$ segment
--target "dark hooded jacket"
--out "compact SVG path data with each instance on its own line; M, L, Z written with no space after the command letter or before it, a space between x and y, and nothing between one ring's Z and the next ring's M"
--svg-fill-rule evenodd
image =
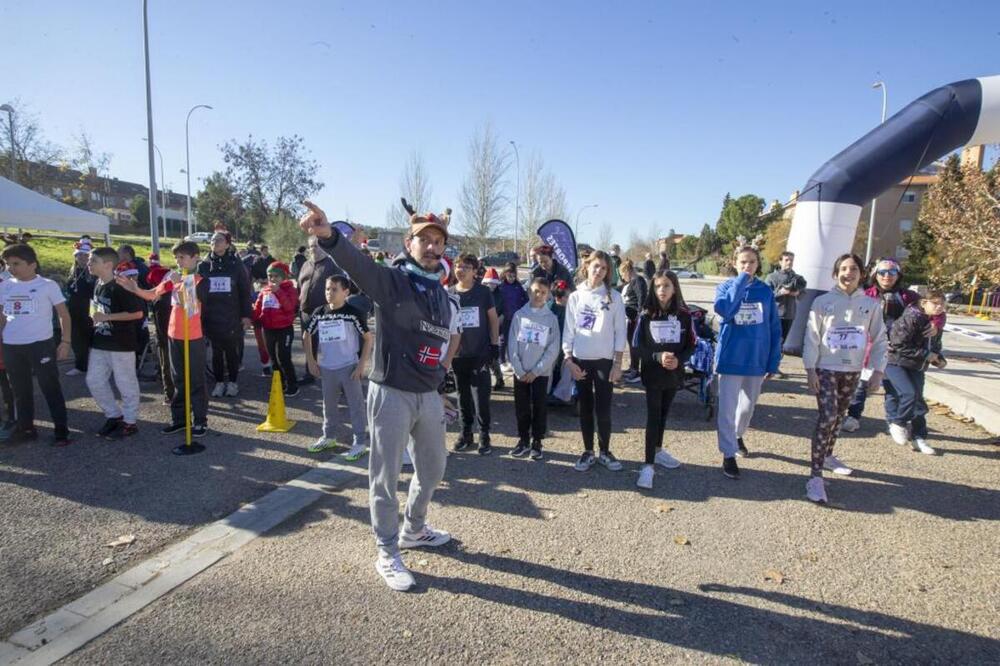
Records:
M213 252L198 264L198 272L209 284L209 293L202 312L202 325L207 337L221 336L234 334L242 328L241 319L251 317L252 291L250 278L244 265L231 249L220 257Z

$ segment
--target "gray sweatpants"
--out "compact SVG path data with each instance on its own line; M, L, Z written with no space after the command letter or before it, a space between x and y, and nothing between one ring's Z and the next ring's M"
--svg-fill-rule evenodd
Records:
M399 554L398 542L399 528L397 489L403 451L412 436L414 474L411 480L404 516L403 529L410 533L418 532L424 527L427 511L434 492L444 475L446 459L445 438L445 420L442 400L438 392L415 393L370 383L367 399L367 410L371 441L371 449L369 458L370 506L372 526L380 553L390 557Z
M336 418L341 391L346 395L353 437L353 444L363 444L367 419L361 381L352 379L351 374L356 369L356 364L333 370L320 367L323 401L323 438L333 439L338 424Z
M140 388L137 380L135 362L135 353L130 351L111 351L91 348L86 379L87 385L95 401L104 413L106 418L123 418L125 423L135 424L140 404ZM111 384L112 375L122 399L120 407L116 399Z
M734 457L738 449L737 438L742 437L749 425L760 393L764 378L763 376L749 376L722 374L718 375L718 399L717 422L718 447L725 458Z

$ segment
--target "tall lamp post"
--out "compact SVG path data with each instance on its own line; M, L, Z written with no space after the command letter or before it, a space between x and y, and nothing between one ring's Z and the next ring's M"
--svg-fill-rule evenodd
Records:
M150 225L152 252L159 254L159 236L157 227L155 223L156 217L156 186L154 156L153 152L154 140L152 110L149 47L148 24L148 0L143 0L143 34L145 73L146 110L147 119L148 157Z
M871 203L870 212L870 216L866 249L865 263L866 267L870 264L872 256L874 229L876 213L877 197L874 197ZM884 124L886 118L887 102L887 90L885 82L878 81L871 85L873 89L881 89L882 95L882 100L881 123Z
M163 160L162 153L156 144L152 144L160 160L161 192L161 204L163 219L163 237L167 237L166 210L166 189L164 174ZM151 203L151 226L153 226L153 222L152 212L153 208ZM154 192L150 199L155 199L155 192ZM142 141L148 141L144 137Z
M514 150L516 162L516 168L517 172L516 179L515 208L514 248L515 254L518 254L519 211L520 176L519 157L518 149L514 140L508 141Z
M14 108L8 104L4 104L0 107L0 111L4 111L8 113L8 121L10 148L9 160L10 176L11 181L16 183L16 172L15 147L13 117L15 112Z
M583 206L577 213L574 228L574 235L576 238L576 242L580 243L579 242L579 235L578 237L580 215L581 215L583 211L589 208L595 208L599 206L596 203Z
M190 170L189 135L189 122L191 115L196 109L203 108L212 110L213 106L201 104L195 106L190 109L187 115L185 125L185 139L186 161L187 187L186 212L188 227L188 235L193 234L193 227L191 205Z

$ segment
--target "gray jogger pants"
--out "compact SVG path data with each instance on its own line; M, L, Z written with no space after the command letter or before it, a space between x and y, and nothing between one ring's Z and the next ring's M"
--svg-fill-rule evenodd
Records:
M351 374L356 369L356 364L333 370L320 367L323 401L323 438L334 439L336 433L338 404L341 392L346 394L353 437L353 444L360 444L364 442L367 418L361 381L352 379Z
M411 533L420 531L424 526L428 508L434 492L444 475L446 461L444 408L440 395L435 392L417 393L404 391L371 382L367 398L367 410L371 442L369 461L369 495L372 526L380 553L390 557L399 554L398 542L399 530L397 488L403 452L412 436L414 474L411 480L404 516L403 528Z
M737 438L742 437L750 423L764 380L764 376L750 376L719 374L718 379L718 400L717 423L718 448L725 458L734 457L738 449Z
M95 401L103 412L106 418L123 418L125 423L135 424L140 404L140 389L136 374L135 353L130 351L111 351L91 348L90 352L86 383ZM120 407L116 400L111 384L112 376L122 398Z

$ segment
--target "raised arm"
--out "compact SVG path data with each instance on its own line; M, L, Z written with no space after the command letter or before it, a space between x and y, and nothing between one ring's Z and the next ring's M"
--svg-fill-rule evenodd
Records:
M725 282L717 287L714 305L715 312L727 321L731 320L739 310L748 286L754 277L746 273L740 273L736 279Z

